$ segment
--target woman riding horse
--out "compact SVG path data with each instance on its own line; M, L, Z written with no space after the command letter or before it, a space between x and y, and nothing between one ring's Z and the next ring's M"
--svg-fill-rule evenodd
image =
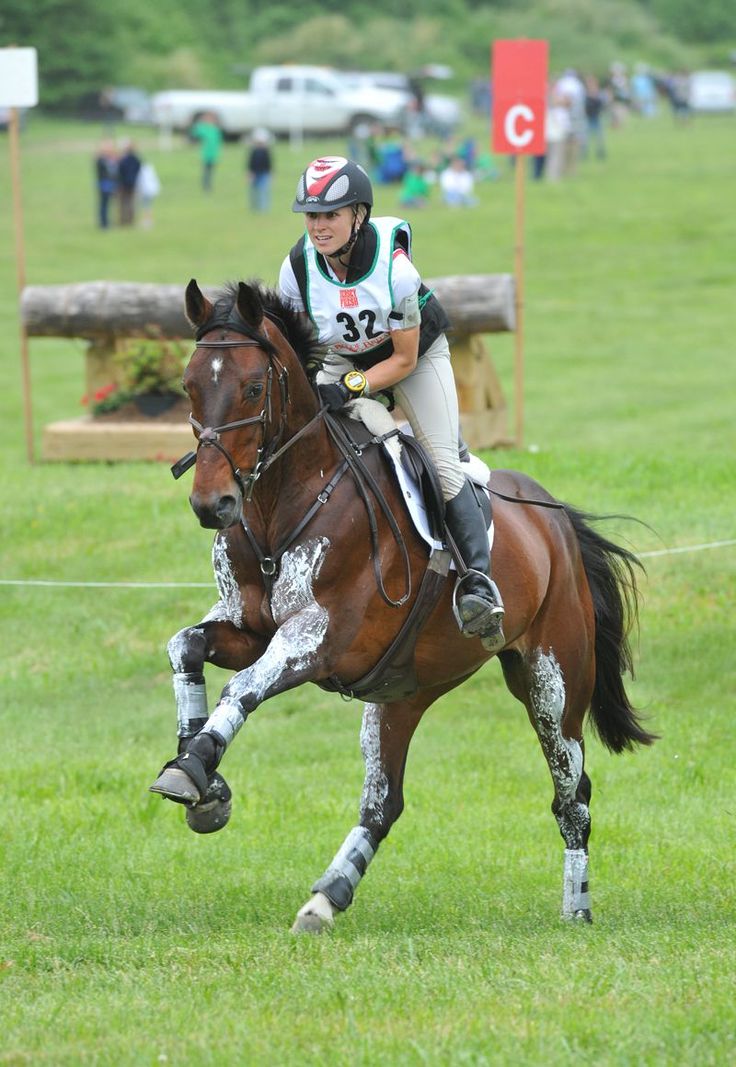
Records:
M434 559L411 523L399 486L378 439L362 449L361 468L317 396L313 380L317 359L313 331L275 293L242 282L209 301L192 279L185 303L198 340L183 381L191 402L197 450L174 467L176 475L196 462L190 503L202 526L217 529L212 556L220 599L204 619L179 631L168 644L177 710L179 753L165 765L151 790L186 807L187 823L198 832L218 831L230 817L230 791L217 768L250 714L265 701L307 682L350 692L373 673L413 612ZM595 532L583 514L559 502L529 478L512 470L493 472L498 573L507 596L506 644L499 657L507 687L523 703L537 735L554 784L553 812L564 842L563 916L590 921L588 866L591 784L584 765L583 723L588 709L603 743L614 753L655 739L642 727L628 699L621 676L632 667L626 625L635 603L634 556ZM420 631L411 658L412 685L397 696L366 688L361 740L366 772L358 819L297 916L296 930L319 930L332 923L334 914L348 907L372 857L403 810L403 782L409 744L426 708L472 675L492 656L479 637L464 640L452 618L453 583L442 573L439 598ZM207 663L235 672L209 712L204 671Z
M435 296L427 290L411 260L411 228L406 221L391 217L370 218L374 192L367 174L359 165L340 156L315 159L300 176L292 211L306 214L306 233L282 262L279 283L281 294L294 309L309 316L328 351L319 392L329 410L336 411L355 398L391 388L417 437L435 463L445 503L446 521L467 570L459 579L456 611L465 636L482 636L488 651L498 651L505 643L502 626L504 610L499 590L490 577L490 556L486 521L472 487L461 466L458 448L459 426L458 403L446 334L450 322Z

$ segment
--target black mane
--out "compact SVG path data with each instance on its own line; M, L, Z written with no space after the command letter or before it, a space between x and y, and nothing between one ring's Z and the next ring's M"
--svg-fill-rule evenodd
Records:
M258 280L250 280L244 284L257 291L267 317L279 329L293 349L311 381L324 360L324 347L320 343L311 323L306 316L295 311L287 304L276 290L268 287ZM228 282L215 294L213 315L198 329L198 338L214 327L229 325L260 343L266 350L273 351L271 341L243 321L237 309L238 282Z

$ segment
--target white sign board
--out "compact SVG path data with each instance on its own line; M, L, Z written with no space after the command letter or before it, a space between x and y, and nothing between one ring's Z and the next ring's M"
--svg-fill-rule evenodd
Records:
M9 47L11 48L0 48L0 107L34 107L38 102L37 53L36 48Z

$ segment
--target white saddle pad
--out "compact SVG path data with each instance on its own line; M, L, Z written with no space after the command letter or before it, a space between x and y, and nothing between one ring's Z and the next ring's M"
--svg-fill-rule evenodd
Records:
M432 550L442 550L443 544L432 536L420 486L415 477L407 471L401 460L401 443L395 436L384 443L384 447L393 464L400 487L417 532ZM392 416L383 405L369 398L360 398L349 405L351 416L360 418L372 434L379 435L387 433L397 426ZM468 477L488 495L487 487L491 476L490 468L479 457L471 455L469 462L461 464ZM494 526L492 520L488 531L489 549L493 546ZM404 434L412 435L412 430L407 422L397 425Z

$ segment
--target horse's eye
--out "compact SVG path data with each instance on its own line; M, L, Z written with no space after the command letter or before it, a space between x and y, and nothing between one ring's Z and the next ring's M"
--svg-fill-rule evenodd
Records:
M245 385L243 393L245 400L255 400L263 393L263 384L259 382L250 382Z

